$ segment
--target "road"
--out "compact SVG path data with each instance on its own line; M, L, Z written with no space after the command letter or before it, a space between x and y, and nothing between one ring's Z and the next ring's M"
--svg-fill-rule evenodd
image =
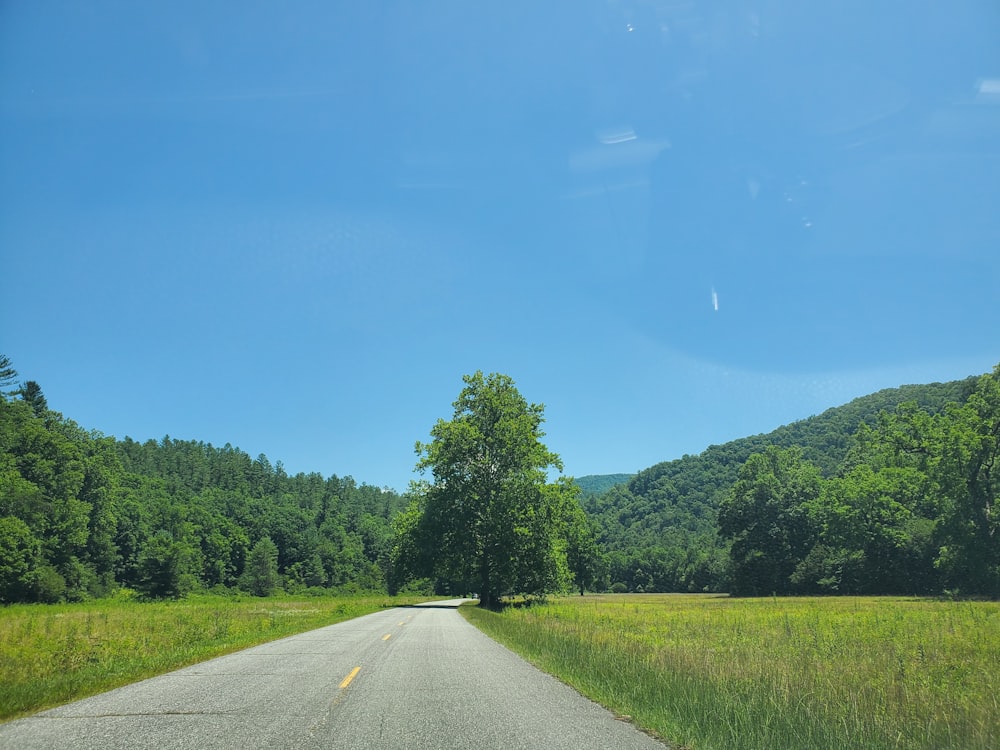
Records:
M3 750L142 748L207 750L211 748L339 748L393 750L451 749L628 750L663 750L664 746L535 668L470 625L455 611L461 599L389 610L268 643L1 725L0 746Z

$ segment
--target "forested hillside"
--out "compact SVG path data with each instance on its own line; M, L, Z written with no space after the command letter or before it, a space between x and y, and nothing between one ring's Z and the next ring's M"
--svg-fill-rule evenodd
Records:
M627 483L635 474L617 473L619 474L597 475L587 475L579 477L575 477L573 481L579 488L583 496L600 495L605 493L615 486Z
M552 507L542 513L524 511L524 518L561 519L538 536L517 525L527 549L555 561L551 578L576 587L633 591L720 591L756 595L779 593L955 593L1000 596L1000 365L992 373L960 381L887 389L765 434L741 439L628 475L588 476L569 484L544 485L538 467L524 470L521 484ZM416 545L411 518L421 499L334 476L288 474L261 454L255 459L235 447L164 438L140 443L90 432L50 408L38 384L30 380L15 387L14 367L0 354L0 601L64 601L104 595L125 587L150 597L180 596L195 589L237 589L264 596L278 590L384 590L424 576L422 587L444 575L419 555L403 565L409 547L440 557L440 544ZM451 498L454 482L446 480L434 490L465 508L466 496ZM529 564L522 573L525 581L544 567Z
M73 600L105 594L122 585L150 596L177 596L196 588L235 587L263 595L282 587L295 591L313 587L383 590L391 538L390 521L405 503L397 493L334 476L325 478L318 473L290 475L262 455L255 459L236 448L168 438L140 443L127 438L121 441L88 431L49 408L39 387L30 383L0 399L0 602ZM10 363L5 361L6 384L12 380Z
M767 433L709 447L703 453L659 464L637 473L626 485L615 486L599 497L584 496L584 508L599 527L599 540L609 554L610 582L622 584L629 590L676 591L727 590L731 587L729 543L718 535L718 508L737 480L741 468L750 456L771 447L800 449L802 459L816 468L823 477L833 477L843 470L860 424L877 425L880 413L894 411L900 404L911 403L920 413L940 414L948 403L964 403L976 387L978 379L970 378L959 381L886 389Z

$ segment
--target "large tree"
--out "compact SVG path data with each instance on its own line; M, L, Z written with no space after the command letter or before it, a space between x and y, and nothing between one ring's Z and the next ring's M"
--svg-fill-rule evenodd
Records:
M964 405L954 405L939 417L941 441L940 459L936 469L944 501L942 524L943 540L938 562L950 584L972 593L1000 596L1000 472L1000 364L992 372L979 378L976 390Z
M938 548L935 564L946 586L969 594L1000 596L1000 454L1000 364L992 372L978 377L974 391L964 403L951 403L939 414L931 415L919 409L916 404L905 404L894 414L885 416L879 426L887 464L910 467L926 475L933 492L934 503L930 504L936 518L935 539Z
M587 589L604 588L604 580L607 576L608 562L597 541L597 528L587 517L581 506L577 505L571 511L567 525L567 563L573 578L574 585L582 597Z
M439 420L431 431L431 443L417 443L418 471L431 470L434 481L418 484L416 504L402 529L406 539L397 538L395 568L407 567L411 574L435 578L441 587L453 592L478 591L482 607L496 608L504 595L539 594L564 588L570 580L566 560L566 529L577 501L568 483L547 484L547 469L562 468L559 458L542 444L543 405L527 403L508 375L477 373L463 378L465 386L455 403L451 421Z
M809 522L808 507L820 495L821 479L818 469L802 459L801 449L796 448L783 450L770 445L764 452L751 455L739 471L738 478L729 495L723 499L719 512L720 534L732 540L731 554L734 594L758 596L789 592L791 585L790 577L812 547L814 534Z

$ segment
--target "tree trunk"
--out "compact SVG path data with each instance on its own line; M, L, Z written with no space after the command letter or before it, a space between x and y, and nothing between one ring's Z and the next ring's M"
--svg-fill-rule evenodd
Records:
M490 567L487 555L483 553L480 560L480 606L492 610L498 609L498 600L492 584L492 578L490 574Z
M491 610L495 611L500 609L500 598L492 586L489 581L482 581L479 594L480 602L479 606Z

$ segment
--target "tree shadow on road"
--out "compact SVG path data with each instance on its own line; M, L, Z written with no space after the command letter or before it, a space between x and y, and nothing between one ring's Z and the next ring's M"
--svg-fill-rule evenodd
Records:
M397 605L401 608L419 608L442 609L456 609L463 604L478 601L474 599L455 599L451 600L434 602L428 602L413 604Z

